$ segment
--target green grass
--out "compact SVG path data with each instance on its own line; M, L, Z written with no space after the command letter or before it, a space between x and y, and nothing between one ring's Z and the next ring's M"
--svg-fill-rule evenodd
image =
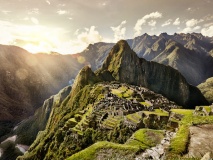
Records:
M113 149L115 153L121 153L125 155L126 154L135 154L139 149L138 147L127 145L118 144L105 141L101 141L103 142L98 142L87 148L75 154L68 158L66 159L69 160L91 160L96 158L96 156L100 150L104 149L105 150L109 149Z
M170 115L166 112L163 112L159 110L155 110L154 112L150 111L142 111L143 113L147 115L152 114L154 114L160 116L166 116Z
M152 105L146 102L140 102L140 104L145 105L143 106L149 107Z
M132 98L132 95L134 91L130 89L129 89L125 86L123 86L117 89L113 89L112 88L111 93L117 95L118 97L127 99Z
M209 106L205 106L202 108L206 108L205 109L209 114L211 111L211 107Z
M112 94L116 95L121 98L122 98L122 91L121 91L118 89L112 89L111 92Z
M104 126L107 126L111 128L115 128L119 123L120 125L121 117L110 117L106 119L103 123Z
M87 106L87 111L83 116L82 114L82 118L74 128L71 129L74 131L75 131L80 135L82 135L82 131L81 131L77 128L81 128L81 125L82 127L85 123L87 126L87 121L86 117L90 115L91 115L93 108L93 107L91 104Z
M139 114L138 112L135 113L126 115L126 118L130 121L136 124L139 123L140 119L142 118Z
M137 146L144 150L155 146L160 143L161 139L162 140L164 136L164 131L160 130L145 129L141 129L137 131L132 135L132 137L125 143L128 145Z
M185 116L192 116L193 115L193 111L195 110L183 109L171 109L171 111L175 113L184 115Z
M161 110L159 109L155 109L155 113L159 113L164 115L167 116L168 116L169 113Z

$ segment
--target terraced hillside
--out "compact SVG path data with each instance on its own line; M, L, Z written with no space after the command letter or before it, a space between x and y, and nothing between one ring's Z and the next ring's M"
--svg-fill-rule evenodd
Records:
M167 123L169 119L169 115L168 111L172 108L180 108L175 103L168 100L168 99L145 88L114 82L110 83L99 83L95 85L87 85L79 92L84 92L85 94L77 94L73 103L79 103L85 95L83 105L75 110L71 116L70 113L58 113L59 109L64 107L68 107L71 100L68 101L66 105L64 104L58 108L54 108L52 112L51 119L46 128L49 131L41 133L37 139L30 148L26 155L33 159L38 153L39 155L37 148L43 148L41 143L44 137L48 138L47 142L50 142L49 147L45 149L45 157L40 157L49 159L59 157L67 157L96 142L108 140L109 141L124 144L132 135L136 131L140 128L163 129L167 129ZM60 125L55 128L55 124L60 124ZM56 134L56 135L49 136L51 134ZM54 149L54 152L50 151Z
M67 158L71 160L80 159L108 159L122 157L129 157L127 159L155 157L161 158L165 156L172 158L181 156L187 153L187 144L189 141L189 127L192 125L200 125L208 123L213 123L213 116L208 116L213 114L211 106L202 107L191 110L182 109L173 102L169 101L168 99L145 88L116 82L105 82L92 85L87 85L80 90L74 99L68 97L60 106L53 108L49 121L46 127L45 131L40 132L36 140L22 158L21 156L17 159L62 159ZM208 115L200 114L206 111L208 111ZM160 154L154 154L157 150ZM80 103L79 107L76 106ZM58 112L62 110L64 112Z

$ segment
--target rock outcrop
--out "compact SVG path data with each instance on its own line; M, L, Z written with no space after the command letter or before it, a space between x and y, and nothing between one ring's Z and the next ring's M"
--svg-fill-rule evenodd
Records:
M182 106L187 107L193 108L197 105L203 105L208 103L201 93L197 88L192 86L188 84L184 77L176 70L168 66L163 65L155 62L149 62L142 58L139 58L134 51L133 52L126 41L122 40L117 43L112 49L105 61L101 69L96 72L98 72L106 70L112 73L112 76L118 81L125 83L133 84L134 85L143 86L152 90L157 93L159 93L167 97L171 100Z

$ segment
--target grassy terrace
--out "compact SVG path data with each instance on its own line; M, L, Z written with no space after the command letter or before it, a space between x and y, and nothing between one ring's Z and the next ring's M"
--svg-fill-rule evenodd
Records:
M186 152L187 146L189 139L189 127L193 125L197 125L213 123L213 116L193 116L193 111L195 110L177 109L172 109L171 111L176 113L184 115L184 117L179 123L180 126L175 138L174 137L171 141L170 149L169 149L171 154L180 155L184 154Z
M103 142L98 142L83 150L73 155L66 160L88 160L95 159L97 155L97 153L101 150L113 149L115 153L116 154L121 153L119 154L126 155L133 154L133 155L140 149L137 147L129 145L125 145L113 143L105 141L101 141Z
M141 102L139 103L147 107L153 106L149 103L147 102L146 102Z
M142 111L143 113L147 115L152 114L154 114L160 116L169 116L168 112L161 111L160 109L155 109L155 111L154 112L148 111Z
M86 125L87 125L87 118L86 117L90 115L92 113L93 107L92 105L88 105L87 110L87 112L83 115L82 116L80 122L78 122L78 124L73 128L71 129L76 132L80 135L83 135L83 132L79 129L81 129L81 126Z
M137 131L132 135L132 136L126 143L126 145L137 146L143 150L153 147L160 143L161 139L162 140L164 136L164 131L160 130L145 129L141 129Z
M112 94L114 94L121 98L131 98L133 93L133 90L126 88L128 87L123 86L117 89L112 89L111 93L112 91Z
M126 116L127 120L129 120L131 122L136 124L139 123L140 119L142 118L140 112L135 112L137 113L129 114Z
M115 128L119 123L120 125L120 122L122 118L123 117L116 116L118 117L108 117L103 123L103 125L110 128Z

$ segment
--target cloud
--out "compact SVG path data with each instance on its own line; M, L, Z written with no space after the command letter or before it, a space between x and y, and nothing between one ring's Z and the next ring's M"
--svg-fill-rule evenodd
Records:
M197 25L205 20L201 19L199 20L197 19L189 19L191 20L187 20L185 24L186 24L186 27L180 32L185 33L189 33L200 30L201 28L201 27Z
M199 20L195 19L191 19L187 21L186 22L186 26L188 27L192 27L198 24L199 23L205 21L202 19Z
M38 25L39 23L38 19L37 19L33 17L31 17L31 20L34 24Z
M181 33L191 33L196 31L202 28L200 26L196 26L194 27L187 27L182 30Z
M152 27L156 26L156 23L158 23L154 20L152 20L148 22L148 25Z
M124 21L122 21L121 24L116 27L111 27L112 31L113 29L114 35L114 40L112 41L116 42L120 40L125 38L126 29L127 28L122 26L126 24L126 20Z
M164 22L161 26L164 27L170 25L172 21L172 19L168 19L168 20Z
M205 36L207 36L212 37L213 35L213 25L210 26L206 28L201 29L201 33Z
M140 19L138 19L134 27L135 34L133 35L135 36L139 36L141 34L142 30L142 25L146 24L147 20L150 19L154 19L161 18L162 17L162 13L158 12L153 12L151 13L146 15Z
M91 26L90 28L86 28L85 31L84 31L80 33L79 32L78 30L77 35L78 33L77 38L79 41L79 42L83 43L87 45L93 43L99 42L103 40L102 36L100 35L98 31L97 31L95 26Z
M177 19L173 22L173 25L177 25L175 26L180 25L180 21L179 18L175 18Z
M65 10L59 10L58 9L57 14L62 15L68 14L69 12Z
M209 23L207 23L202 26L207 27L208 27L213 25L213 22Z
M46 0L46 2L49 6L51 4L49 0Z

